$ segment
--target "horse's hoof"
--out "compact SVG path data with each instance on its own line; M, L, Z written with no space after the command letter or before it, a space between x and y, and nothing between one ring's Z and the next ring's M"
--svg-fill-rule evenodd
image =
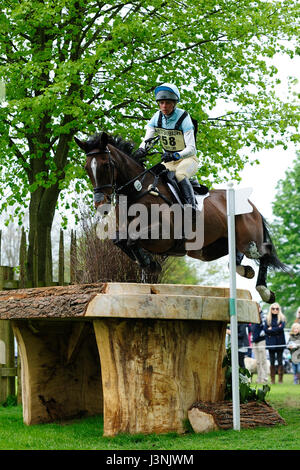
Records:
M250 266L245 266L245 276L247 279L251 279L255 276L255 272L253 268Z
M270 291L270 298L268 303L271 304L275 303L276 297L274 292Z
M236 271L239 275L248 279L252 279L255 275L255 272L251 266L247 266L240 265L236 266Z
M271 304L275 302L275 294L271 291L265 286L261 285L262 286L256 286L256 289L264 302Z

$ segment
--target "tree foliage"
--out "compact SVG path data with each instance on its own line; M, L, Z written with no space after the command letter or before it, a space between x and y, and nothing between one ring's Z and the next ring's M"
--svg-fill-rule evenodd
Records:
M13 205L21 220L25 209L29 206L30 215L29 254L31 259L34 245L40 262L49 250L49 233L57 205L76 209L79 195L89 187L83 168L83 157L74 145L73 136L79 133L87 135L100 130L117 133L138 143L144 132L143 128L155 109L153 90L158 84L166 81L174 83L181 89L183 106L199 121L198 146L201 165L199 171L203 182L218 182L227 178L237 178L249 156L243 149L257 150L285 143L291 138L297 140L295 129L299 118L293 100L282 102L276 95L276 67L269 62L276 53L295 54L290 42L297 34L298 1L294 0L242 0L237 3L224 0L191 0L187 3L180 0L150 0L146 2L111 0L105 2L76 0L0 0L0 80L6 84L6 101L1 103L0 128L0 165L1 171L0 212Z
M211 174L217 182L219 170L223 169L236 178L248 157L239 153L244 146L257 149L283 143L287 128L296 122L293 104L281 103L276 97L276 68L268 64L268 59L278 52L286 52L292 56L294 51L287 49L282 40L292 39L296 33L296 1L255 1L243 0L238 3L210 0L189 2L152 0L145 5L141 2L60 0L26 0L22 2L2 0L0 20L0 77L6 82L7 104L2 107L0 120L2 177L6 188L1 187L2 208L16 202L23 204L28 192L59 186L59 190L68 188L71 180L83 177L82 162L72 145L72 136L78 132L88 134L100 129L117 132L138 142L143 134L142 129L154 110L152 90L159 82L168 81L176 83L182 91L182 101L199 122L198 145L202 163L200 174L206 177ZM223 116L213 112L220 99L225 103ZM74 189L79 191L81 187L78 181Z
M285 178L279 181L275 200L273 204L273 210L275 217L272 227L274 234L274 239L278 254L280 259L289 266L293 273L292 277L285 273L279 272L273 273L270 277L270 286L277 294L277 300L282 306L287 317L290 326L295 318L297 310L300 304L300 258L299 260L300 247L300 152L297 152L297 156L294 162L294 166L286 172Z

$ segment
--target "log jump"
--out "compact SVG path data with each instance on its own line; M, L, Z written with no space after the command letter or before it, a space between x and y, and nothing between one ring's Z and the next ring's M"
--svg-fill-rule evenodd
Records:
M21 357L23 418L25 424L29 425L104 413L104 436L113 436L119 433L146 433L185 432L185 421L192 404L199 401L216 402L224 400L225 372L221 365L225 354L225 341L226 327L230 320L229 307L229 288L182 285L118 283L100 283L96 284L47 287L0 292L0 319L11 321ZM247 290L237 290L238 322L259 323L258 307Z

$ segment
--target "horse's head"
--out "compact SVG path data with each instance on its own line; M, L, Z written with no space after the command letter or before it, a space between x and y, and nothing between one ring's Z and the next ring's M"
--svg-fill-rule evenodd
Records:
M73 138L77 144L86 154L87 159L86 160L85 168L94 188L94 198L95 208L107 201L107 199L113 191L116 176L115 173L115 167L109 150L107 146L108 140L108 136L104 131L99 134L95 134L86 141L82 141L75 137Z

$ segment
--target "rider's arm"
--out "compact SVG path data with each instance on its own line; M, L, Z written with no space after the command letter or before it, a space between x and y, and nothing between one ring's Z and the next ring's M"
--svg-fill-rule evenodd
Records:
M191 129L184 133L184 139L186 147L185 147L182 151L178 152L181 158L186 158L196 154L196 147L194 133L194 131L195 130Z
M146 126L146 133L144 138L142 142L139 147L140 148L145 149L145 141L149 139L154 137L155 135L155 128L151 126Z

